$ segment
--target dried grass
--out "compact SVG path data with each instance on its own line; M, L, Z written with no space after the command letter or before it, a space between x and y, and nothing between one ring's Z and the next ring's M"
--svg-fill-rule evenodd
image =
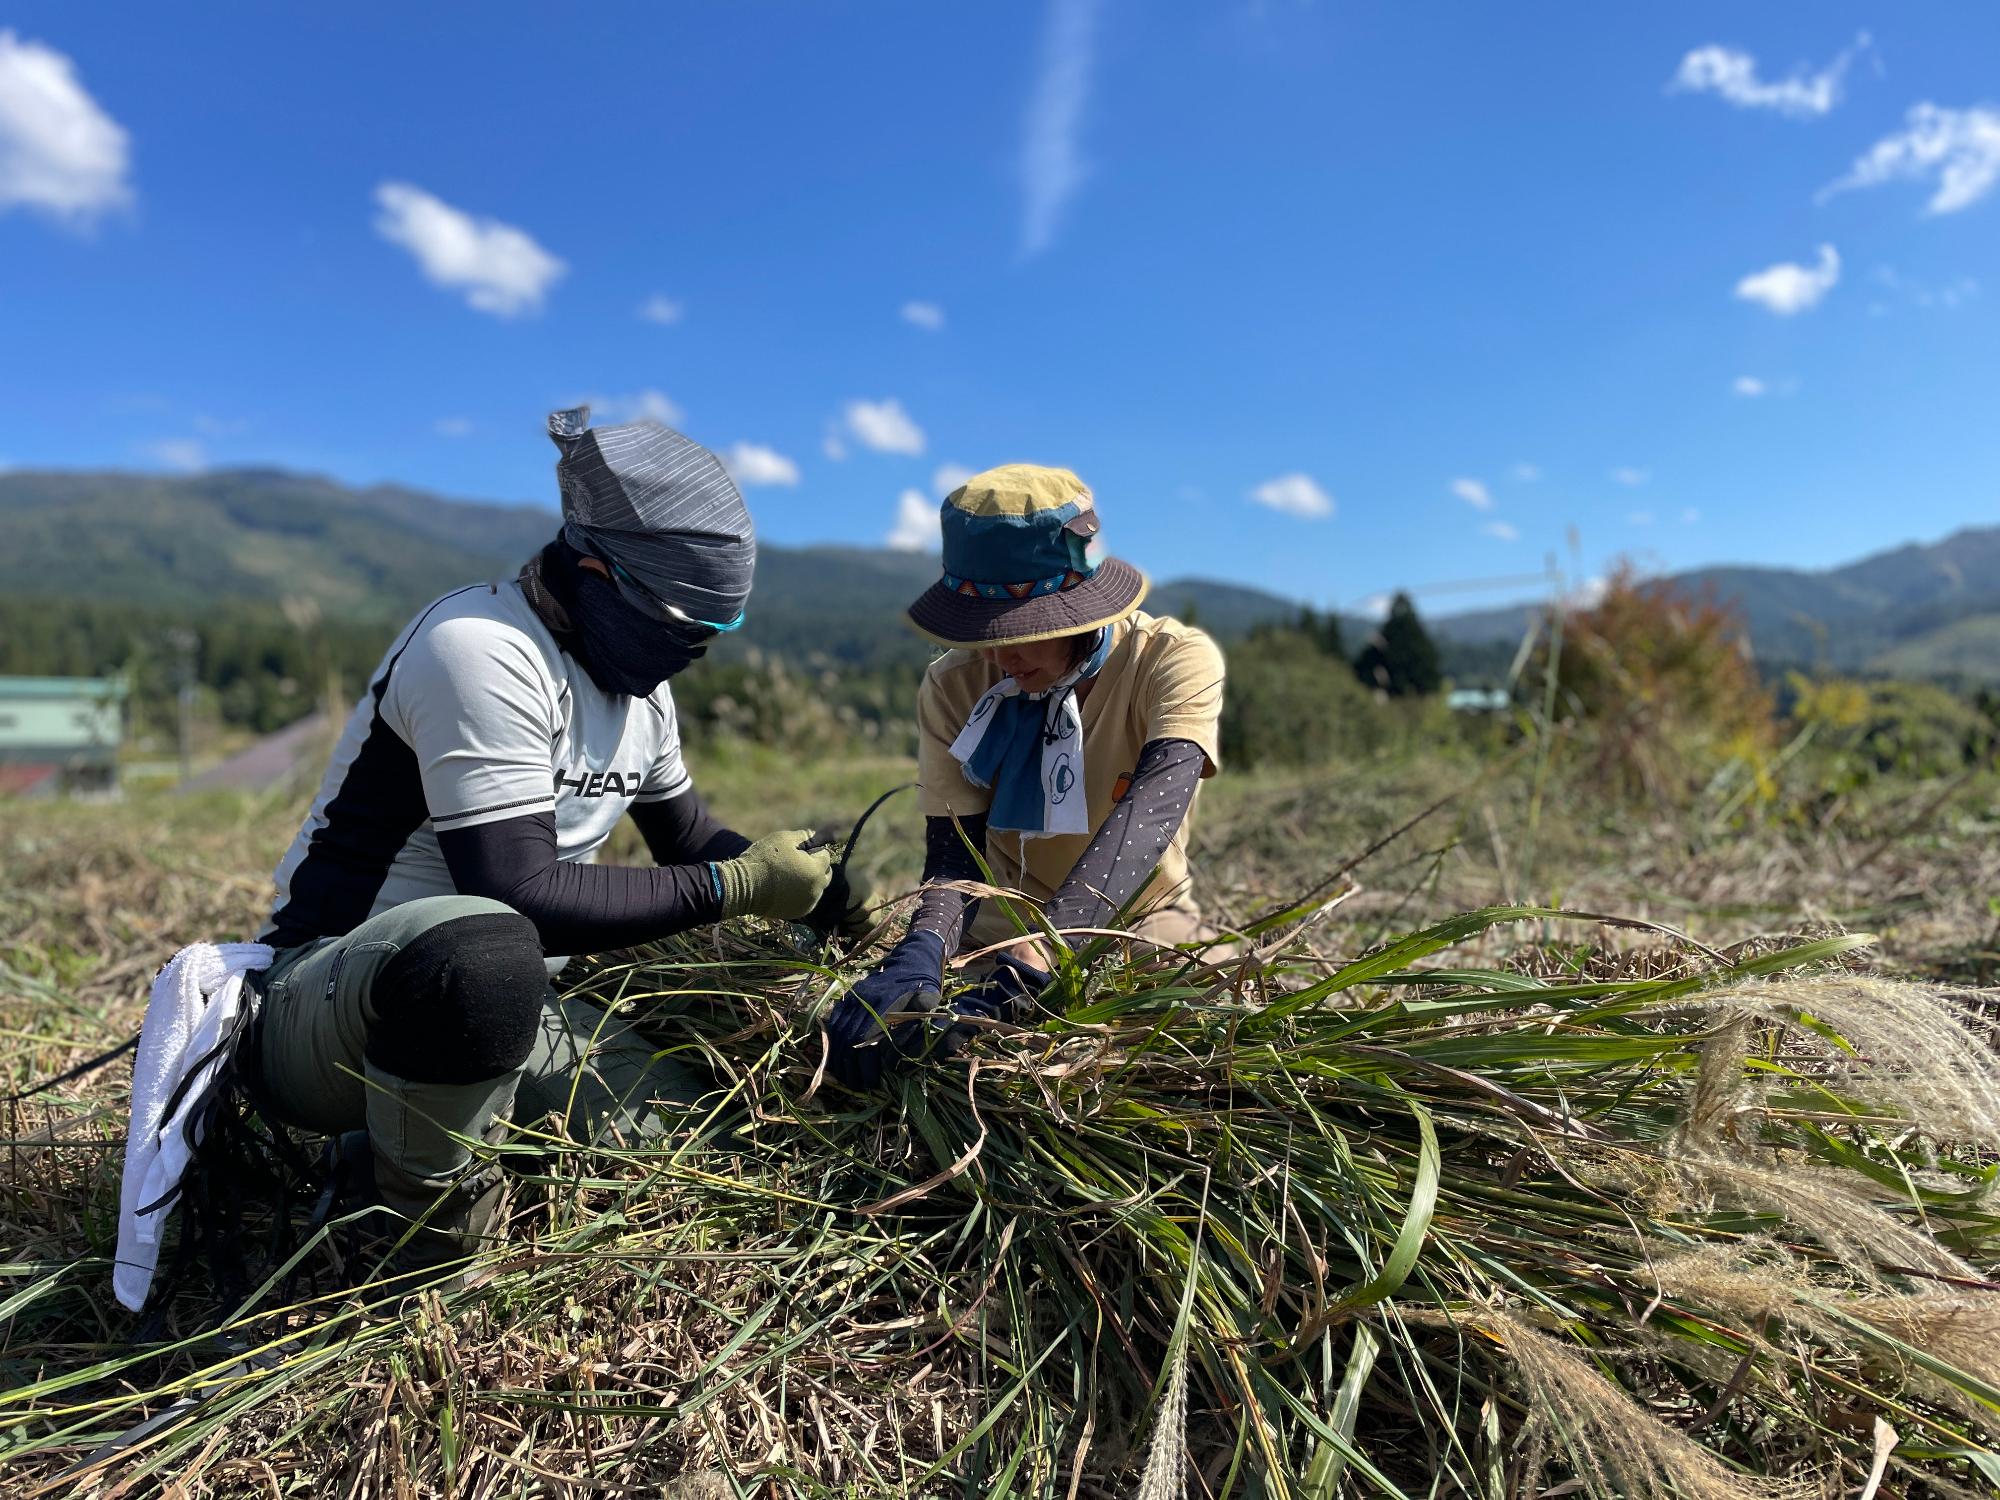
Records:
M1979 1272L1938 1243L1933 1234L1890 1213L1891 1205L1908 1209L1908 1199L1898 1202L1886 1194L1864 1197L1871 1184L1805 1164L1765 1165L1742 1157L1687 1156L1674 1163L1684 1190L1680 1202L1698 1211L1712 1211L1716 1203L1733 1203L1769 1217L1796 1232L1809 1234L1853 1276L1877 1285L1885 1275L1914 1271L1937 1276L1978 1279Z
M1750 1023L1761 1022L1780 1031L1786 1046L1807 1055L1806 1072L1825 1086L1901 1115L1934 1139L2000 1152L2000 1055L1969 1025L1966 1004L1950 990L1858 974L1845 973L1788 978L1720 989L1702 997L1704 1006L1726 1018L1722 1036L1747 1039Z
M1382 1331L1343 1483L1361 1492L1485 1491L1483 1405L1518 1440L1523 1490L1576 1478L1600 1495L1742 1500L1864 1479L1872 1453L1867 1414L1914 1401L1932 1451L1982 1445L1971 1386L1911 1365L1858 1322L1991 1381L1992 1316L1964 1278L1993 1269L1999 1225L1970 1208L1926 1209L1946 1183L1964 1200L1992 1118L1991 1075L1936 1023L1951 999L1898 991L1893 1024L1867 978L1742 979L1711 997L1666 988L1717 974L1714 955L1543 918L1468 921L1364 979L1326 987L1360 952L1397 940L1482 878L1458 850L1410 866L1411 888L1369 891L1310 932L1249 966L1108 965L1064 1018L980 1044L978 1077L948 1068L886 1103L808 1089L820 1006L838 977L770 936L731 931L598 971L590 984L650 1012L659 1037L741 1089L728 1148L618 1154L545 1146L521 1173L512 1238L471 1290L363 1318L313 1255L328 1300L280 1312L263 1303L243 1331L294 1338L277 1370L258 1373L82 1488L85 1494L472 1496L550 1493L801 1496L994 1493L1078 1500L1182 1483L1206 1497L1298 1488L1316 1453L1354 1318ZM21 1111L0 1186L0 1238L17 1247L0 1361L1 1488L73 1492L57 1475L98 1437L160 1407L173 1384L236 1359L209 1346L140 1348L97 1290L123 1078L112 1073ZM208 813L153 831L18 849L0 889L0 962L17 1078L49 1072L130 1029L142 977L181 936L243 929L279 838L257 821ZM1691 903L1823 902L1833 868L1784 845L1688 857L1644 841L1576 871L1594 906L1633 888ZM1509 1399L1424 1320L1442 1307L1472 1319L1515 1376ZM1207 1224L1185 1356L1160 1385L1198 1221ZM1964 1488L1963 1463L1898 1454L1906 1494ZM1377 1300L1345 1301L1371 1285L1412 1223L1419 1229L1406 1280ZM1916 1122L1944 1177L1900 1170L1908 1130L1882 1112ZM192 1290L170 1308L166 1329L194 1332L218 1311ZM1440 1134L1435 1205L1419 1212L1426 1157L1419 1110ZM1892 847L1866 879L1909 882L1911 865ZM1927 1108L1922 1070L1951 1068L1949 1100ZM1719 1329L1765 1343L1750 1376ZM1263 870L1265 892L1304 888L1289 871ZM1852 1431L1814 1404L1835 1389ZM1164 1397L1142 1444L1147 1395ZM1509 961L1525 931L1540 951ZM901 1193L899 1210L855 1212Z
M1711 1452L1660 1420L1591 1363L1575 1346L1553 1339L1506 1310L1480 1309L1466 1315L1466 1321L1500 1345L1522 1385L1526 1415L1521 1434L1524 1474L1543 1475L1552 1452L1558 1452L1588 1494L1643 1500L1800 1500L1827 1490L1817 1478L1761 1479L1731 1471Z

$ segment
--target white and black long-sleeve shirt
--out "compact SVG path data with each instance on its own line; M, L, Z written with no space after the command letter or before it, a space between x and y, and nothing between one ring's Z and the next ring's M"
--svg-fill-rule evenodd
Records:
M655 836L661 818L641 823L658 858L735 853L745 842L705 819L684 764L671 692L665 683L646 699L605 693L564 649L514 580L459 589L423 609L392 644L350 716L311 811L276 873L277 894L262 940L281 947L348 932L368 918L412 899L467 890L508 900L537 922L546 946L615 947L716 917L706 864L651 870L576 868L601 847L627 809L670 803L691 815L703 849L662 850Z

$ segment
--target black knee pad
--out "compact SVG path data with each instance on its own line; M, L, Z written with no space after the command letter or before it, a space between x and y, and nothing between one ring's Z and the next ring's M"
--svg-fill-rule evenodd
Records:
M520 1067L530 1052L548 986L543 952L532 922L513 912L492 912L449 919L421 933L385 963L372 988L375 1015L364 1046L368 1061L389 1074L412 1081L451 1084L481 1081Z

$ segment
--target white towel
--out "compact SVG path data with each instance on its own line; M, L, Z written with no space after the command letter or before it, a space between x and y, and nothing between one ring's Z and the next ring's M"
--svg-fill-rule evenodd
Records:
M1092 829L1083 782L1083 729L1075 685L1097 674L1107 659L1115 633L1111 626L1099 629L1090 653L1048 688L1025 696L1013 676L1004 677L979 698L949 749L971 783L995 790L987 812L989 829L1018 832L1022 839L1091 833Z
M157 1265L162 1228L173 1203L166 1200L178 1185L191 1154L184 1127L213 1076L231 1060L216 1048L246 1008L244 976L270 966L275 950L260 943L194 944L182 949L159 973L152 987L133 1071L130 1124L122 1181L117 1251L112 1277L117 1300L135 1313L143 1307ZM172 1119L164 1118L166 1107L178 1089L182 1096ZM158 1204L143 1216L138 1210Z

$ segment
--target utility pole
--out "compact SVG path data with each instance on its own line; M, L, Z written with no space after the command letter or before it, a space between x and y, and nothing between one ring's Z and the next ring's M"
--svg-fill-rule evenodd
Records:
M168 644L176 656L177 709L177 734L180 782L184 783L191 778L196 684L195 667L199 641L198 633L183 626L170 629L167 633Z

